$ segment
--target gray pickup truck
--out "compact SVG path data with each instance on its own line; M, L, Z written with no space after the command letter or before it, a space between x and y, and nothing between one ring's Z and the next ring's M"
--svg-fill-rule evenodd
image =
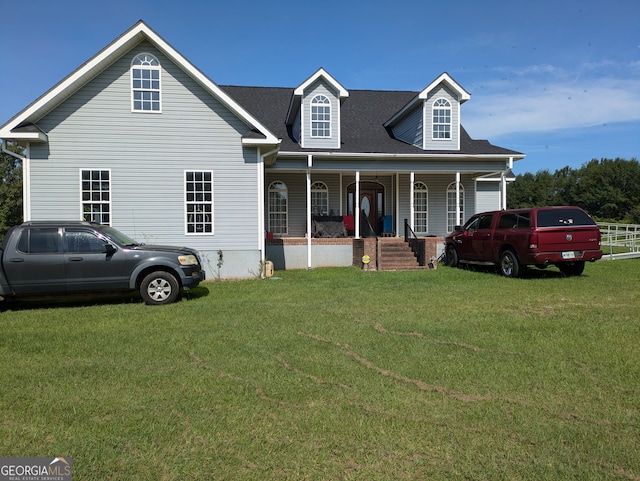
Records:
M138 290L145 303L151 305L169 304L177 299L180 289L188 290L197 286L206 277L196 250L183 247L163 246L140 244L112 227L86 222L26 222L11 228L4 238L0 248L0 300L11 298Z

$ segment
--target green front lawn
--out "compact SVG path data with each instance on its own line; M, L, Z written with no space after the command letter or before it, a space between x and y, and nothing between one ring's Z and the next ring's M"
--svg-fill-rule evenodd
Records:
M177 304L152 308L132 299L4 305L0 318L1 395L0 452L2 456L72 456L75 480L466 480L470 479L529 480L639 480L640 470L640 260L588 263L583 276L563 278L556 269L532 270L525 279L506 279L490 272L440 267L434 271L366 272L353 268L277 272L275 279L206 283Z

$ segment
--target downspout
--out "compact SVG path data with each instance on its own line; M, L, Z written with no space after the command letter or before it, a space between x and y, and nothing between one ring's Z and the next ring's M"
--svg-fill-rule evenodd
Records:
M7 141L3 139L2 141L1 148L2 153L6 154L20 160L22 165L23 201L23 221L27 221L31 220L30 217L30 162L28 156L23 156L12 151L7 148ZM26 151L30 151L28 144Z
M307 269L312 269L312 249L311 232L312 228L311 213L312 206L311 205L311 170L313 163L313 158L312 154L308 154L308 158L306 176L306 191L307 213Z

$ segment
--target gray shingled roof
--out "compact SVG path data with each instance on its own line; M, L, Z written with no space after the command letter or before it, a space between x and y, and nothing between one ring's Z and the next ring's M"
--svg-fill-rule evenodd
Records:
M349 153L412 154L443 154L472 155L488 154L505 155L523 155L518 152L492 145L487 140L473 140L461 126L461 149L457 151L426 151L395 139L389 130L383 124L419 94L418 92L404 91L349 90L349 96L341 106L341 135L342 145L340 149L325 149ZM303 149L293 138L285 123L294 88L264 87L219 86L282 141L280 148L281 152L302 152L321 149Z

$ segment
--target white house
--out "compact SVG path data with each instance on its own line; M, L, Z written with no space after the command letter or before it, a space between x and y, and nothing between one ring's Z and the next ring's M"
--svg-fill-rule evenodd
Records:
M419 92L397 91L349 90L322 68L294 88L218 86L151 29L142 20L0 127L0 139L24 144L24 220L85 219L109 224L143 242L188 245L202 252L209 275L228 279L258 276L265 259L273 260L277 269L356 264L360 253L373 249L383 237L404 237L406 226L417 238L438 239L477 211L506 208L506 188L514 161L524 158L524 154L498 147L484 140L473 140L461 125L461 107L471 96L445 72Z

